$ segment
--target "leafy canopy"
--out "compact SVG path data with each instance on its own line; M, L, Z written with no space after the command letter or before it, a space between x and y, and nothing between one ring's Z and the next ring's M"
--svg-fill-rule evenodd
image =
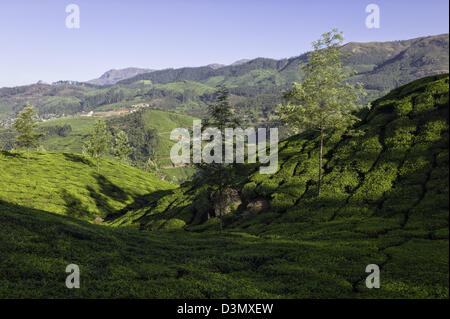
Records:
M84 144L83 149L83 153L87 154L96 159L97 163L97 171L99 171L99 160L109 151L111 136L107 129L104 120L98 120L94 125L92 132Z
M14 127L19 134L16 138L16 144L20 146L26 147L28 149L31 147L36 146L38 139L45 134L33 131L37 128L37 122L35 117L34 110L33 106L27 105L22 112L20 112L17 119L14 123Z
M354 72L342 66L342 60L345 56L339 49L343 41L342 33L335 29L322 35L321 39L313 42L314 50L310 52L308 62L301 67L305 77L301 83L293 83L292 88L285 92L283 96L287 100L287 105L279 105L277 112L281 120L287 124L297 133L306 129L318 130L322 132L331 128L348 127L359 119L351 113L358 108L357 101L363 93L361 84L353 85L347 81Z
M120 131L116 136L115 139L114 156L118 158L120 161L124 162L128 161L128 159L129 155L133 152L133 148L130 144L129 141L128 136L124 131Z

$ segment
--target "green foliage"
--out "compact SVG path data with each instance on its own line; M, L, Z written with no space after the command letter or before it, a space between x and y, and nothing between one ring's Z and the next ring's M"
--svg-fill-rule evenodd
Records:
M110 151L110 145L111 137L109 132L107 131L105 122L102 120L98 120L94 125L93 130L84 144L83 149L83 153L87 154L95 159L97 163L97 172L99 172L99 167L100 159L106 154Z
M124 131L119 131L119 132L115 138L114 152L114 156L118 158L121 161L126 163L128 160L129 155L132 153L133 149L130 145L129 143L128 136Z
M351 86L346 82L351 74L348 69L343 67L342 62L344 56L339 49L343 40L341 33L334 30L323 35L318 41L313 42L314 49L309 55L309 60L302 68L304 76L302 83L294 83L292 88L283 95L288 101L287 105L279 105L279 113L281 120L292 126L298 132L308 129L323 131L331 128L348 127L358 119L351 113L357 109L356 102L361 94L360 87Z
M48 138L49 136L53 136L66 137L72 132L72 128L70 124L65 124L61 126L60 125L50 126L46 126L40 127L40 130L44 132L45 133L45 137Z
M342 60L345 56L340 50L343 40L342 34L335 29L322 35L322 38L313 43L314 50L308 56L308 61L302 68L304 75L302 83L293 83L292 89L284 93L284 98L289 102L285 105L279 105L278 114L281 120L298 132L308 129L320 131L319 171L318 176L318 195L320 195L322 178L322 153L324 133L331 129L344 129L355 123L359 119L353 114L358 108L357 102L363 93L361 83L356 86L349 84L348 80L352 73L342 65Z
M341 223L313 228L297 223L283 225L283 236L302 227L306 238L296 239L287 239L271 235L256 236L240 231L225 233L219 239L216 233L207 231L200 234L185 231L169 230L154 232L139 231L128 227L111 228L66 218L44 212L0 202L0 229L0 272L2 276L0 283L0 298L336 298L448 298L448 273L445 266L448 258L448 243L444 240L428 241L424 239L411 241L388 249L390 238L369 240L361 234L345 232ZM372 263L383 264L387 258L386 253L393 257L382 269L382 287L375 292L366 288L360 279L365 277L365 265ZM68 290L63 283L67 275L64 270L69 263L79 264L82 272L82 288ZM210 227L217 227L217 220L210 219ZM355 225L359 225L358 220L354 220Z
M166 230L170 230L181 229L186 225L185 221L179 219L173 218L168 220L161 226L161 228L159 229Z
M28 164L29 153L29 149L37 144L37 140L44 135L43 133L35 132L37 125L34 113L34 107L29 105L24 108L14 123L14 128L19 134L16 138L16 145L24 147L27 149L27 162Z

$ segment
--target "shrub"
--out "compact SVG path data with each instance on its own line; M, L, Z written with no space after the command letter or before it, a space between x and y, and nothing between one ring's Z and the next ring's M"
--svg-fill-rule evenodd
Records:
M396 112L399 116L405 116L409 114L412 111L413 107L411 99L412 98L408 96L400 100L395 102L394 107L394 108Z
M186 224L186 222L182 220L175 218L174 218L167 220L159 229L165 230L169 230L182 229Z

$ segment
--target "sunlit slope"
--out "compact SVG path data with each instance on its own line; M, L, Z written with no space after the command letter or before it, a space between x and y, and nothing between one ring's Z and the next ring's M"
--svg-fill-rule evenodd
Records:
M167 182L162 181L152 174L109 160L102 160L100 164L100 174L96 170L96 164L89 158L82 155L67 153L42 153L32 152L28 166L25 153L21 152L0 152L0 169L1 173L0 186L0 200L17 205L34 208L78 218L92 220L98 217L102 218L131 204L135 204L145 195L151 196L176 186Z
M158 163L159 167L167 180L179 182L188 178L194 174L195 170L192 168L173 167L170 157L170 150L174 142L170 140L170 132L175 128L191 128L195 118L185 115L157 110L147 109L142 112L142 119L136 124L136 114L125 115L112 118L103 118L106 122L108 127L116 131L123 130L128 133L131 145L138 150L154 148L154 153L145 155L141 152L137 156L131 157L142 165L150 157ZM44 150L54 152L65 152L81 154L84 142L92 130L94 124L98 117L70 117L52 120L40 124L41 129L47 132L46 136L39 141ZM147 138L137 138L129 128L135 129L136 125L140 125L140 131L145 131L152 130L156 140L151 141ZM46 130L59 127L70 126L70 130L63 135L53 134L48 133ZM16 133L9 130L4 129L0 131L0 139L8 140L13 140ZM108 153L107 158L113 159L112 155Z
M39 141L46 151L77 153L81 154L84 140L91 132L95 122L99 118L87 117L69 117L48 121L39 125L43 128L68 125L71 127L71 131L65 136L60 136L56 134L46 136Z
M39 126L46 127L70 125L72 130L65 136L60 136L56 134L46 136L42 139L41 143L47 151L81 153L83 142L90 133L95 122L100 118L92 117L67 117L69 118L56 119L42 123ZM160 146L158 144L157 155L166 156L170 153L170 146L174 143L169 140L171 130L178 127L188 128L192 127L192 121L196 118L180 114L149 109L145 111L143 115L145 127L156 130L160 136ZM123 115L123 121L120 121L123 126L134 124L131 122L127 122L127 116ZM108 117L103 119L107 121Z
M394 90L386 96L374 102L372 108L361 111L362 120L353 128L363 134L355 136L345 132L335 132L327 138L325 145L323 190L321 197L317 198L318 137L313 133L307 132L280 143L280 170L274 175L262 175L257 171L235 182L243 203L237 211L226 218L228 227L235 227L256 233L298 235L303 227L321 223L335 223L339 221L348 221L345 227L371 236L396 229L422 236L445 236L448 232L448 74L424 78ZM177 218L192 226L202 224L205 215L213 209L209 197L212 187L205 181L197 184L189 184L144 209L127 213L114 222L118 224L135 221L145 228L154 229L163 220ZM265 199L270 203L270 209L264 213L254 215L247 212L246 205L257 199Z

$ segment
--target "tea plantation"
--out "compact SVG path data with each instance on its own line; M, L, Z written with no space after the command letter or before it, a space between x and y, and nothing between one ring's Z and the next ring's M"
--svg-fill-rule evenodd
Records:
M22 152L10 152L2 151L0 155L0 169L1 173L0 188L0 200L8 203L25 207L34 208L86 220L93 220L98 217L103 218L108 214L123 209L128 205L135 204L144 197L151 198L164 191L176 187L172 184L161 180L154 175L117 162L105 159L100 163L100 174L97 173L95 162L87 156L67 153L31 153L30 162L26 165L26 154Z
M177 188L150 175L105 159L98 175L89 159L69 154L34 153L28 168L22 154L5 152L1 154L0 209L0 298L28 297L91 298L436 298L449 298L448 157L448 106L449 76L444 75L424 78L396 89L360 113L361 121L351 130L334 132L328 136L325 145L325 170L322 194L317 198L317 175L318 139L314 133L305 132L280 143L279 161L280 169L274 175L260 175L255 164L237 168L235 181L230 186L238 191L242 203L225 218L225 232L218 234L218 218L210 218L213 181L206 176ZM81 289L65 288L65 267L70 263L79 264L81 272ZM367 264L377 264L380 268L382 286L378 289L367 289L365 283ZM256 201L268 203L265 209L256 212L250 208ZM105 222L98 225L87 222L107 215Z
M448 295L448 215L449 209L448 166L448 75L426 77L396 89L386 96L373 102L372 108L361 111L361 120L352 130L360 134L352 134L350 130L330 134L325 144L325 170L322 195L317 199L317 177L318 137L310 131L291 138L280 145L280 169L275 175L262 175L254 168L244 167L240 178L236 178L234 187L239 190L243 204L233 213L224 217L227 231L244 232L262 238L277 240L311 241L316 244L325 241L329 244L351 247L367 244L366 248L356 249L358 255L371 249L381 255L384 276L394 275L376 295L382 295L381 291L398 291L400 295L422 290L427 278L433 278L434 288ZM197 232L218 229L217 219L213 218L204 223L205 216L213 209L208 196L215 187L203 179L199 182L187 185L143 208L129 212L111 221L113 225L135 224L144 229L154 230L169 221L181 228ZM251 212L246 205L261 199L270 202L270 209L256 214ZM429 270L436 274L429 277Z

